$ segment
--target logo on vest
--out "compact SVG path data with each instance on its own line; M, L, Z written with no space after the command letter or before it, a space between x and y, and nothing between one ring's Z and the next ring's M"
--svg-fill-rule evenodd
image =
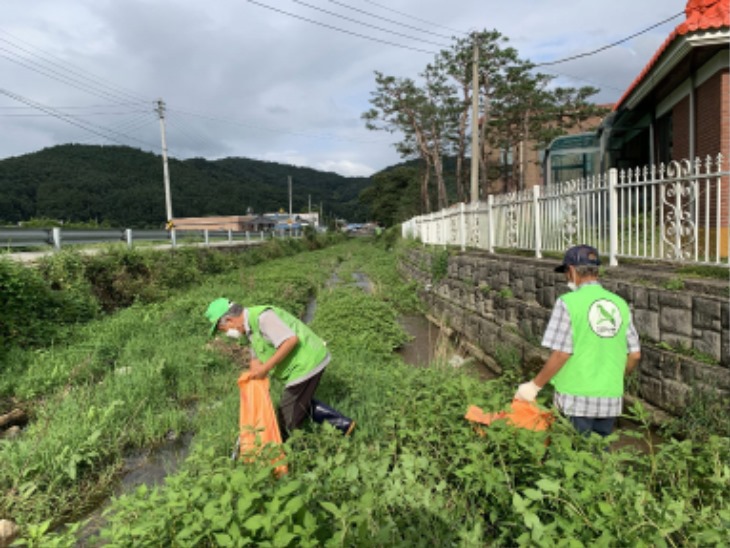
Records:
M615 336L618 332L622 323L622 318L619 310L616 304L608 300L602 299L594 302L590 307L588 313L588 318L589 324L593 332L600 337L605 338L610 338Z

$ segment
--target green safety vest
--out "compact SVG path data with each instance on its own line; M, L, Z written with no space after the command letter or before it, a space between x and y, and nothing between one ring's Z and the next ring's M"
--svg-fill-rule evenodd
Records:
M266 310L270 309L295 333L299 340L298 344L287 357L283 360L271 371L271 375L276 378L288 383L304 376L317 367L325 358L328 352L324 341L317 336L307 325L283 309L273 306L258 306L247 308L249 327L251 331L249 336L253 349L260 360L265 363L275 352L277 348L264 338L259 329L259 316Z
M571 321L573 341L573 354L551 381L557 392L576 396L599 397L622 397L624 389L623 383L628 350L626 335L630 320L630 312L627 303L620 297L597 284L588 284L560 297L566 305Z

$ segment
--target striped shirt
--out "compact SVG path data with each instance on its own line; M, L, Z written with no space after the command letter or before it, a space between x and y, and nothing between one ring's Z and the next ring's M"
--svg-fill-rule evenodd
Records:
M578 396L560 393L556 391L554 395L554 404L567 416L599 418L617 417L622 413L623 397L598 397ZM542 346L569 354L573 354L573 337L569 312L563 300L559 299L555 304L542 341ZM626 333L628 353L638 352L640 348L639 338L632 319ZM599 282L587 282L592 285Z

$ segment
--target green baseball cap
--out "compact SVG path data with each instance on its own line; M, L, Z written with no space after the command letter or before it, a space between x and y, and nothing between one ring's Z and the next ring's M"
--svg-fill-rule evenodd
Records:
M219 321L228 311L232 302L225 298L218 298L210 303L205 313L205 315L211 323L211 328L210 335L214 335Z

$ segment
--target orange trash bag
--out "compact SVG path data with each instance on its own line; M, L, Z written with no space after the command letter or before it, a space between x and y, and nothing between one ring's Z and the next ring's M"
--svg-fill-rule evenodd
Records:
M239 434L239 456L248 463L257 459L263 447L270 443L281 444L282 439L277 420L269 393L269 379L251 379L249 372L243 372L238 379L240 395ZM288 472L287 466L283 464L276 467L274 474L278 477ZM282 449L280 456L273 459L272 464L285 457Z
M478 407L474 405L469 406L465 415L465 419L479 424L488 425L497 420L506 420L510 425L535 431L542 431L547 430L554 420L552 413L542 410L533 402L528 402L520 400L513 400L508 411L503 411L487 413ZM477 426L477 430L481 435L485 435L485 432Z

